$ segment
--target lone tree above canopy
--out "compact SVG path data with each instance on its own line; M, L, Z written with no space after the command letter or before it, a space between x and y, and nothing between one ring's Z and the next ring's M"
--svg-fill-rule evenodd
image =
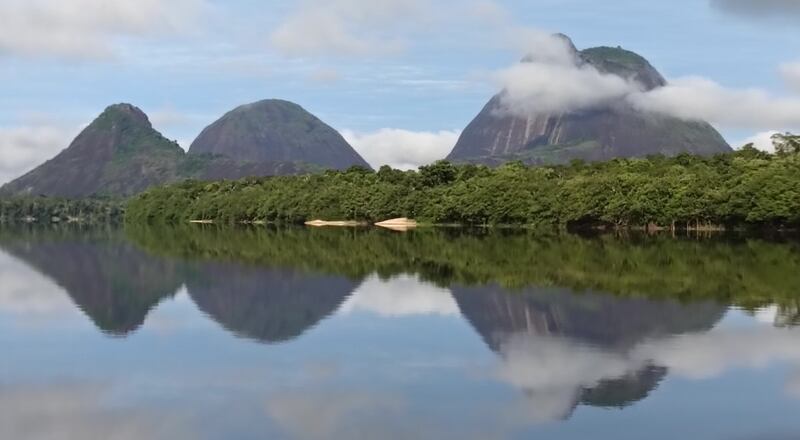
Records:
M785 133L778 133L772 136L773 145L774 145L776 153L783 154L793 154L800 153L800 136L787 132Z

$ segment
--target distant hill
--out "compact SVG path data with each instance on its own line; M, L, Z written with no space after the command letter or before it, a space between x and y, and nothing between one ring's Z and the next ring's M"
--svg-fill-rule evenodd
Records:
M152 186L174 182L190 178L202 180L237 179L250 176L285 175L310 171L320 168L298 162L266 159L255 161L242 160L217 154L199 154L187 155L177 143L166 138L154 128L143 111L131 104L117 104L109 107L86 128L79 135L65 150L32 171L0 188L0 195L31 196L44 196L74 198L101 196L125 197L139 193Z
M188 154L210 154L223 155L235 160L257 163L267 161L306 163L324 168L345 169L355 165L370 168L369 164L356 152L338 132L298 105L290 102L279 100L265 100L241 106L231 111L205 129L192 144Z
M68 197L82 197L101 194L116 195L128 195L137 193L153 185L177 179L182 158L185 154L178 144L165 138L153 128L146 115L138 108L129 104L117 104L109 107L96 119L64 150L52 159L21 177L5 185L2 189L3 193Z
M532 112L526 117L504 111L503 103L504 91L493 97L463 132L459 140L447 159L456 162L468 162L495 165L514 160L521 160L529 164L559 164L575 159L598 161L622 157L640 157L653 154L673 156L684 152L705 155L731 151L730 147L718 132L708 123L699 121L688 121L668 116L637 111L624 102L617 102L601 107L567 113ZM613 74L638 83L644 91L666 86L666 80L646 59L635 53L620 48L600 47L578 51L567 37L565 37L574 52L576 65L591 65L602 73ZM531 62L530 57L521 62Z

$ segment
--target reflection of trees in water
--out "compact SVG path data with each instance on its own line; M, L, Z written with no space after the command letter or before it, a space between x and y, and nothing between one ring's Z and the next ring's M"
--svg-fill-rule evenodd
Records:
M414 275L443 287L453 284L484 285L495 283L507 288L520 288L532 286L557 286L579 291L601 291L621 296L678 299L682 301L714 300L753 309L775 303L798 305L800 278L800 244L792 242L779 243L753 239L675 239L667 236L618 238L608 236L584 238L573 235L545 235L535 232L477 231L423 229L404 234L368 229L301 229L189 227L167 228L135 228L125 231L133 241L156 254L192 259L213 259L292 268L361 280L374 273L385 277L404 274Z
M629 359L631 351L642 342L661 339L678 334L704 332L713 327L725 313L726 306L708 302L683 304L677 302L615 297L607 294L587 293L579 294L563 289L527 289L511 292L496 285L482 287L453 287L454 296L463 314L492 350L502 358L501 376L512 384L523 389L538 416L547 419L568 417L579 403L607 407L623 407L645 398L667 374L667 368Z
M794 327L800 325L800 304L787 304L778 306L774 323L777 327Z

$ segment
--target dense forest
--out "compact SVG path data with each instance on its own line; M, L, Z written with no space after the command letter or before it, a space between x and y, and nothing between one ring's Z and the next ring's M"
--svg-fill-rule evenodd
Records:
M439 162L409 172L383 167L376 172L360 168L309 175L246 179L237 181L204 182L190 181L145 192L129 202L126 218L129 223L182 223L192 220L212 220L219 223L263 222L298 223L313 219L375 221L407 216L429 224L624 227L644 226L685 229L750 226L776 228L795 228L800 225L800 138L788 134L775 137L776 154L769 154L748 146L736 152L709 157L682 155L671 158L656 156L638 159L620 159L599 163L574 162L563 166L529 167L519 163L510 163L497 168Z
M716 235L703 238L674 238L665 234L651 236L637 233L620 236L609 234L585 237L574 234L544 233L539 231L445 228L426 228L403 234L369 228L345 229L315 229L271 226L230 228L215 226L186 225L175 227L127 225L125 231L128 238L146 250L157 255L192 260L232 261L268 267L281 267L317 273L346 276L356 281L375 273L384 278L410 273L442 287L496 285L512 290L535 286L568 288L580 292L603 292L622 296L688 301L716 301L752 309L778 303L788 315L800 315L797 288L800 283L800 248L795 240L784 242Z
M39 197L14 197L12 198L0 198L0 224L21 222L26 223L50 223L71 222L89 224L98 224L121 223L124 216L125 201L110 199L78 199L74 200L66 199Z

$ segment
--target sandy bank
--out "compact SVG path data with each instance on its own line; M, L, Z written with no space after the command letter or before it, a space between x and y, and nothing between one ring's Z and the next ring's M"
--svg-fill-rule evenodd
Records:
M364 224L356 221L335 221L315 220L312 221L305 222L305 226L320 227L354 227L361 226Z
M381 222L375 223L375 227L376 226L397 231L407 231L418 227L418 223L414 220L406 218L395 218L397 219L392 219Z

